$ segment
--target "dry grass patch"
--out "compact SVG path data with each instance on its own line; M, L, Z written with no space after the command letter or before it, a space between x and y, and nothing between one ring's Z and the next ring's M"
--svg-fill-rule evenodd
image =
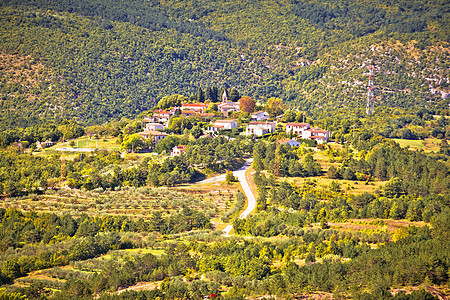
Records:
M330 167L333 166L338 169L341 165L341 163L337 162L330 162L330 158L325 155L324 156L324 152L315 152L313 156L314 160L319 163L321 167L323 172L327 172Z
M396 142L402 147L405 147L411 150L422 150L425 152L438 152L440 148L441 139L428 138L424 140L416 140L396 139L392 139Z
M119 294L123 293L123 292L132 290L135 291L151 290L158 289L162 281L157 281L159 282L140 282L132 286L123 288L119 288L118 293Z
M333 229L345 231L355 232L369 230L374 230L372 231L380 230L393 233L399 228L411 226L422 227L427 224L424 222L414 222L406 220L379 219L352 219L346 222L328 222L329 226Z
M373 194L377 189L380 190L381 188L388 181L372 181L368 183L361 181L355 181L339 179L332 179L324 177L305 177L307 178L299 177L286 177L282 178L279 178L279 182L284 180L290 183L299 187L303 186L305 183L308 185L312 184L315 189L329 190L329 187L332 181L338 182L341 187L342 192L349 194L361 194L366 192Z

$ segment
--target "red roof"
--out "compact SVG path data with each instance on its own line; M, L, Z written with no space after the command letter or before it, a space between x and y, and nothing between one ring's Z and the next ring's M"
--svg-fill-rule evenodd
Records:
M171 112L170 111L162 110L155 110L154 112L162 114L170 114Z
M157 114L153 117L162 118L167 118L167 114L160 113L162 114Z
M183 102L182 107L190 107L188 106L195 107L206 107L207 109L208 105L209 104L199 103L184 103Z
M287 143L288 142L292 140L293 139L286 138L282 138L284 139L280 139L278 142L281 144Z
M307 130L313 133L329 133L327 132L329 131L325 130L311 129Z
M303 126L301 127L305 126L309 126L309 124L307 123L287 123L286 126Z
M186 151L186 145L178 145L180 146L175 146L174 149L177 149L182 151Z

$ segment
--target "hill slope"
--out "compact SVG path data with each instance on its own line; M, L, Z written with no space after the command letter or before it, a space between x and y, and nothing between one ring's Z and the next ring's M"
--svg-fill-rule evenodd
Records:
M441 113L448 109L448 100L442 98L440 92L448 93L449 20L449 4L444 1L421 1L397 3L385 0L351 1L346 0L276 1L170 1L59 1L35 0L24 4L19 1L3 1L0 16L0 51L11 60L2 61L3 72L0 84L2 126L6 127L23 126L35 123L38 118L71 117L89 123L100 123L114 118L129 117L151 107L164 95L175 93L190 95L202 86L237 87L240 92L262 100L276 95L314 114L323 114L324 108L350 110L360 113L364 112L368 65L375 65L375 90L377 105L410 109L427 107L433 113ZM35 77L32 85L24 79L10 79L13 71L23 78ZM29 59L28 65L18 68L14 62ZM430 87L438 91L436 95L429 92ZM41 71L33 71L35 63Z

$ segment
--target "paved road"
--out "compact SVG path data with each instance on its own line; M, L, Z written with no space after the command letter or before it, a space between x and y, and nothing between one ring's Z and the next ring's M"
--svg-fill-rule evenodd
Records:
M242 219L246 217L256 208L256 200L254 194L253 194L247 181L245 175L245 173L247 169L251 164L253 160L253 158L249 158L245 163L240 169L233 172L234 176L237 177L241 185L248 200L248 205L245 211L241 213L242 214L238 217ZM224 228L222 236L229 236L229 234L232 229L232 224L229 224Z

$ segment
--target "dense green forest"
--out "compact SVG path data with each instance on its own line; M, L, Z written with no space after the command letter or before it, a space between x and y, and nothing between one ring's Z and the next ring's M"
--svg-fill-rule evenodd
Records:
M0 1L0 299L202 299L207 295L217 295L217 299L444 299L450 296L450 201L449 36L450 4L444 0L260 0L203 0L61 0ZM157 143L139 134L155 109L168 109L186 102L207 102L209 116L182 116L178 110L162 131L169 135ZM239 127L206 134L210 121L222 116L217 105L225 91L230 101L248 100L253 109L229 114ZM275 132L256 137L242 135L252 110L266 110L277 123ZM331 143L321 144L285 131L287 122L303 122L330 132ZM248 158L254 158L245 175L257 206L245 219L239 216L251 204L241 178L231 172L247 165ZM373 71L375 114L365 115L370 64ZM279 143L288 137L302 143L298 148ZM80 152L79 145L96 145L93 152ZM170 155L175 145L186 149L182 155ZM231 232L223 234L227 225L234 226Z
M25 127L62 116L76 119L85 123L103 123L108 120L134 116L152 107L165 95L180 93L190 97L201 87L237 88L240 92L261 101L273 96L280 97L296 107L322 117L329 115L330 109L361 114L365 106L368 64L375 65L375 83L376 107L395 107L408 111L426 107L433 114L447 114L448 100L442 98L440 92L448 92L448 4L444 1L418 1L399 3L388 1L357 2L344 0L330 3L326 1L263 1L253 2L231 1L224 3L213 1L114 1L108 2L88 1L51 1L37 0L24 3L20 1L2 1L1 6L1 36L2 75L0 87L3 127ZM437 90L436 94L429 92L430 87Z

